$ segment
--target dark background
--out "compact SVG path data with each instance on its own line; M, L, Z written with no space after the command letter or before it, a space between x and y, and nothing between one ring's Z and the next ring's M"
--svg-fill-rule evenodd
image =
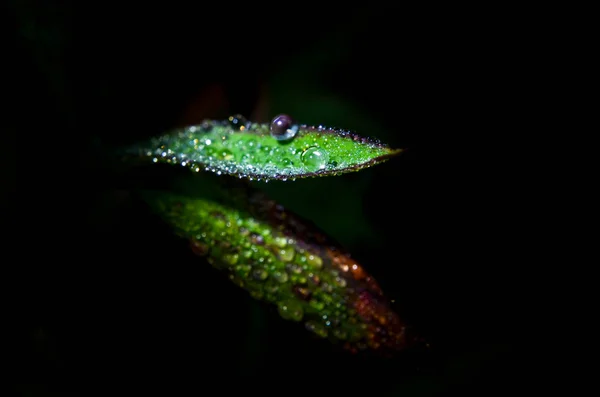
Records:
M12 1L6 5L6 35L10 40L4 63L7 68L4 93L10 106L4 117L4 224L11 233L6 246L16 252L7 266L18 271L10 306L15 309L14 384L19 395L98 395L108 392L147 393L151 392L184 393L349 394L424 396L507 393L522 381L528 362L516 343L522 337L519 274L522 264L511 251L522 239L510 228L515 194L505 189L499 165L487 161L492 154L514 145L515 120L522 111L524 91L513 88L526 67L524 43L514 44L511 24L496 24L495 13L483 10L475 16L459 9L361 8L274 7L262 10L226 5L176 7L167 2L135 8ZM124 190L128 180L102 169L103 152L162 133L169 128L211 118L221 119L238 112L256 121L268 121L278 113L287 113L303 123L339 126L408 150L402 156L368 170L342 176L282 183L257 184L290 209L310 219L347 248L377 278L400 314L432 344L429 352L410 353L393 360L349 356L326 343L315 340L299 326L282 321L273 309L253 300L192 254ZM505 150L503 161L510 164L512 152Z

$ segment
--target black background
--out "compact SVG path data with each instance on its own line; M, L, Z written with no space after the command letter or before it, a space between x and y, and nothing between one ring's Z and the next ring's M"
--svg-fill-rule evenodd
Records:
M525 92L514 87L527 71L527 44L514 39L514 26L498 22L493 11L425 8L321 8L296 5L259 10L249 7L156 4L139 8L12 1L8 6L9 69L5 93L11 105L5 116L6 225L16 254L7 260L18 273L10 306L15 309L15 390L24 395L97 395L107 392L227 393L240 391L273 395L294 392L305 394L370 392L374 395L504 394L522 380L527 361L516 343L522 337L521 276L524 259L513 254L522 237L511 221L518 193L507 189L501 165L488 160L502 150L504 164L510 163ZM360 173L338 177L340 181L314 180L259 187L271 190L280 202L320 224L368 268L396 303L397 309L433 346L429 353L410 353L393 360L353 357L313 338L299 326L282 321L272 309L254 301L194 256L122 189L128 181L102 170L102 148L110 148L154 136L173 126L239 113L267 121L290 103L295 117L310 124L336 124L408 149L401 157ZM311 108L300 88L317 86L318 98L341 98L341 109L360 109L364 119ZM340 208L359 209L368 229L355 213L331 210L338 199ZM371 132L359 128L371 125L379 126Z

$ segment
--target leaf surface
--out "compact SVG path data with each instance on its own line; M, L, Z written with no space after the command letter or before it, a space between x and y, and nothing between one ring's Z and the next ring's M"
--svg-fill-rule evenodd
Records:
M206 121L199 125L178 129L134 148L128 153L159 163L167 163L187 167L194 171L211 171L221 175L232 175L253 180L279 180L332 175L355 171L380 163L401 152L401 149L393 149L375 140L362 137L347 131L320 126L295 125L291 126L288 139L282 140L271 132L271 124L247 123L241 117L221 121Z

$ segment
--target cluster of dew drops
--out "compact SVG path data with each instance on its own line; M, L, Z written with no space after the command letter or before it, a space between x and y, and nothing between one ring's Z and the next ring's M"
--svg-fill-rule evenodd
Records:
M153 162L179 163L199 173L201 167L206 171L212 171L219 175L223 173L237 175L241 178L263 180L267 183L269 179L277 178L285 181L288 177L292 179L301 174L335 169L339 163L331 159L327 151L317 145L308 146L301 150L299 160L295 157L299 151L295 147L283 148L280 150L289 150L290 158L284 155L274 156L274 151L280 151L278 147L261 146L251 139L246 142L242 140L238 141L238 145L246 145L244 152L238 160L234 162L234 153L226 147L227 136L223 135L221 145L223 149L216 149L215 142L206 137L199 139L197 133L209 133L216 124L213 122L205 122L199 126L188 127L180 133L177 140L170 137L161 137L155 144L156 150L147 152L147 156L153 156ZM289 143L295 138L300 129L300 125L294 122L290 115L280 114L272 119L268 127L270 136L282 143ZM250 123L242 115L234 115L229 117L223 126L227 126L235 132L240 131L259 131L264 125ZM262 159L254 154L261 151ZM319 126L317 130L325 130L324 126Z

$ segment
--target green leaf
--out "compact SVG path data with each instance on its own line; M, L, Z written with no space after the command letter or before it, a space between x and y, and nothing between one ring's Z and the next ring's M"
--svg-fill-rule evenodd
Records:
M200 256L205 256L210 264L225 273L232 282L248 291L253 298L273 304L285 320L303 323L305 327L319 337L343 344L349 350L372 349L384 352L401 350L408 342L402 322L390 307L376 282L359 263L312 224L291 213L259 191L253 190L244 181L202 172L198 177L197 193L190 195L175 194L162 191L143 191L142 196L155 212L175 230L176 234L190 241L191 249Z
M348 131L320 126L294 125L290 138L286 140L279 140L270 133L270 124L245 123L241 117L237 116L224 121L205 121L200 125L183 128L152 140L146 144L134 148L128 153L159 163L178 164L198 172L206 170L220 174L233 175L252 180L283 180L308 177L334 175L359 170L384 161L402 151L398 149L392 149L375 140L361 137Z

